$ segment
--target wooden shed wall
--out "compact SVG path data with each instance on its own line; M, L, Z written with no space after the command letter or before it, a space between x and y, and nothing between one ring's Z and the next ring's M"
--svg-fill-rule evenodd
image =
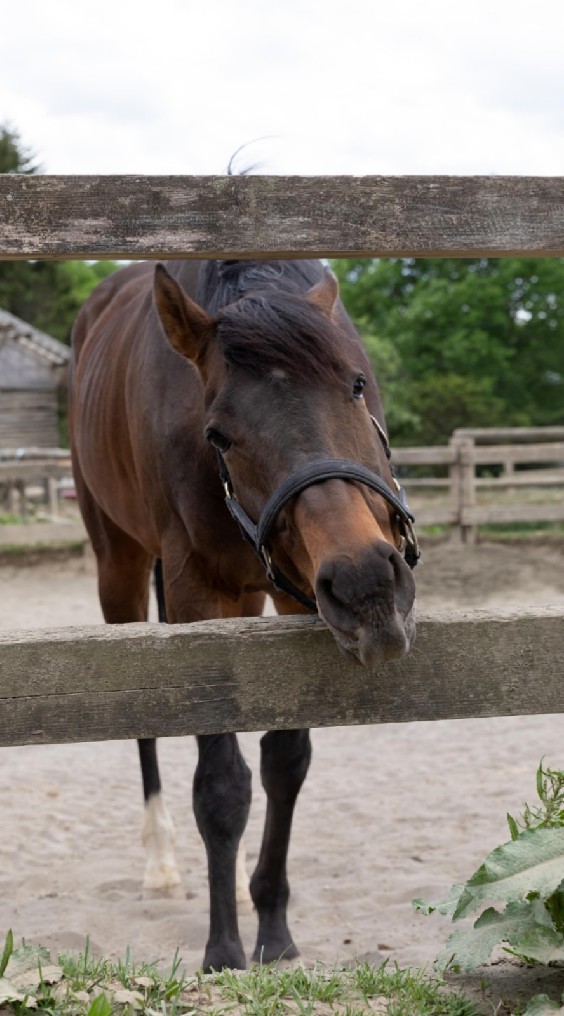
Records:
M15 448L28 446L57 447L59 443L58 424L57 391L35 390L25 391L3 390L0 386L0 448Z

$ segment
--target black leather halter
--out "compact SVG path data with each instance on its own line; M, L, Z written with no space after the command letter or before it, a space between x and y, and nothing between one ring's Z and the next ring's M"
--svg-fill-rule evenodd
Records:
M391 490L378 474L353 461L334 459L322 459L307 463L289 476L277 487L265 504L257 524L252 521L235 496L232 482L222 452L216 448L220 475L225 493L226 505L231 515L238 524L244 537L252 546L265 568L267 576L277 589L290 595L301 604L315 611L317 607L316 601L305 594L296 586L273 564L269 547L269 537L279 514L289 501L310 486L332 479L340 479L364 484L382 496L395 511L405 543L404 552L405 561L412 570L416 566L420 553L413 528L414 518L408 507L405 492L392 472L396 493ZM388 461L391 454L386 434L376 418L370 417L383 443Z

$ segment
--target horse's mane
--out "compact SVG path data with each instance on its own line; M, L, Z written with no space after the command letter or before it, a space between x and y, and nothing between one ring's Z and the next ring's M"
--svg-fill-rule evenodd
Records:
M305 300L305 294L322 276L323 269L319 262L301 261L207 261L200 276L198 301L217 321L217 333L226 361L254 374L281 371L291 379L307 381L309 376L330 381L342 380L351 363L346 349L351 340L312 303Z

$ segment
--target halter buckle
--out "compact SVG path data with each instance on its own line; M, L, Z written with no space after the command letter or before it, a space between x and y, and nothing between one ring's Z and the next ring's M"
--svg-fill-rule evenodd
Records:
M274 583L275 578L274 573L274 568L271 556L264 543L260 548L261 554L265 562L266 566L266 573L267 577L270 581Z

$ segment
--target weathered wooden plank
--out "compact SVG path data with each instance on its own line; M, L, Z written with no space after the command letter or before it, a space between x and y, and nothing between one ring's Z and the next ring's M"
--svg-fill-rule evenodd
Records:
M543 426L539 427L456 428L453 433L453 437L471 437L479 444L493 445L505 442L524 443L555 440L564 442L564 426Z
M454 463L457 459L457 451L450 445L448 446L394 447L392 451L392 460L395 465L449 465Z
M433 525L456 525L459 520L459 512L456 505L446 505L433 505L426 507L418 505L414 512L416 516L416 526Z
M518 472L514 472L496 477L480 477L475 480L476 487L497 489L519 487L541 487L564 486L564 469L554 470L547 467L546 469L529 469ZM409 481L405 481L407 486ZM427 481L429 485L432 481Z
M16 480L31 480L69 477L72 473L70 460L24 460L10 462L0 461L0 482L12 482Z
M29 445L22 448L10 447L0 448L0 462L19 461L44 461L52 459L61 459L68 461L70 457L69 448L33 446Z
M479 465L494 464L537 462L548 462L555 463L564 461L564 442L544 442L523 445L513 444L490 446L476 446L473 452L474 463Z
M547 608L518 613L462 612L420 620L416 645L410 656L370 671L342 658L331 634L318 618L261 618L199 623L185 626L148 625L98 626L0 635L0 744L45 743L316 726L388 722L564 711L561 646L564 610Z
M532 503L527 502L523 503L489 505L478 505L461 508L461 521L463 525L472 525L489 523L543 521L564 521L564 503Z
M564 177L350 177L245 177L29 176L0 175L0 258L107 258L214 257L423 256L559 256L564 255Z

